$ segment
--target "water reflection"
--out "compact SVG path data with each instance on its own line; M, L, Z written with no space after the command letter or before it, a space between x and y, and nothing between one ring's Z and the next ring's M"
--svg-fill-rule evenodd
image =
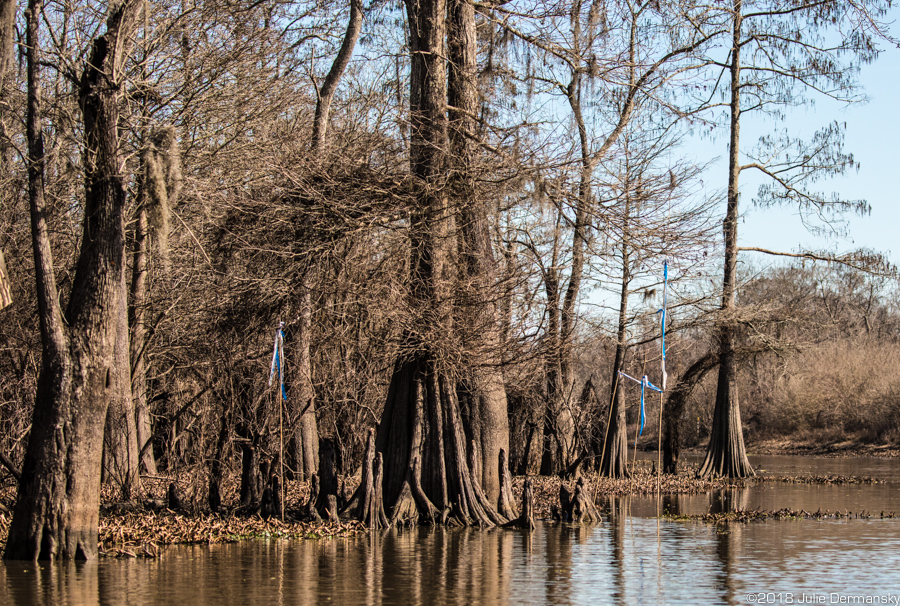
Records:
M613 575L613 584L614 590L612 594L613 599L620 603L628 603L626 585L625 536L625 528L629 515L630 496L623 496L609 499L607 505L609 524L610 543L612 548L612 560L614 568Z
M725 514L737 511L743 511L748 509L750 504L750 489L742 487L730 487L711 491L710 490L709 497L710 504L708 510L710 514Z
M740 524L730 524L723 527L719 526L715 527L715 552L720 568L717 579L721 592L721 602L729 604L739 603L738 594L742 592L736 579L740 572L739 562L741 557L741 549L744 526Z
M0 599L4 603L54 606L58 605L62 606L70 604L100 604L100 588L98 572L99 567L97 562L79 563L70 563L62 565L34 564L26 562L12 562L5 565L6 588L9 601Z
M776 521L719 525L659 518L657 514L716 513L751 509L804 508L815 511L818 503L859 503L841 508L879 512L883 503L900 512L897 484L828 486L779 484L728 488L697 495L668 495L661 497L608 497L601 500L605 522L591 527L543 522L532 532L497 529L486 531L433 528L376 532L358 538L297 541L252 541L232 545L172 547L156 560L103 561L85 564L39 565L17 562L0 564L0 604L44 605L195 604L307 604L326 603L381 605L400 604L561 604L707 603L746 604L746 592L779 592L815 595L886 595L900 587L900 520Z
M20 563L0 564L0 603L29 605L198 604L307 604L326 603L383 605L394 604L623 604L646 603L688 604L705 603L744 604L746 592L833 592L880 595L900 585L900 521L776 521L716 527L700 523L641 518L630 515L632 500L625 497L611 502L606 523L590 528L551 523L539 524L535 532L426 529L380 532L362 538L310 541L255 541L233 545L171 548L157 561L102 561L98 563L42 566Z

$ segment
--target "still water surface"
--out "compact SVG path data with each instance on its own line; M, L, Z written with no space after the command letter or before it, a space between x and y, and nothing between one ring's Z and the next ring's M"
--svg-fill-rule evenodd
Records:
M677 522L655 517L663 503L654 498L624 498L607 501L605 523L591 528L544 522L532 534L514 530L477 531L424 528L404 532L390 531L356 538L314 541L251 541L229 545L170 547L158 560L106 560L85 564L39 565L15 563L0 564L0 604L92 605L151 604L599 604L900 603L900 519L766 521L717 527L695 522ZM726 508L805 509L900 512L900 460L765 458L752 459L756 466L776 475L832 474L879 477L890 481L886 484L819 485L767 483L747 489L668 499L665 506L675 512L694 513Z

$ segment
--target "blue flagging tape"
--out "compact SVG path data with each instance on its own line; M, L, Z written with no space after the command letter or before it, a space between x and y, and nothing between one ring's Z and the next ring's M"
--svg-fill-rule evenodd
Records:
M643 376L641 383L641 388L640 411L640 424L639 437L641 436L644 427L645 419L645 386L647 382L646 376ZM637 439L635 440L635 447L637 443Z
M621 371L619 371L619 375L623 376L635 382L636 383L641 383L641 380L635 378Z
M271 364L268 384L271 388L271 384L277 370L283 400L287 402L286 388L284 382L284 375L282 362L283 354L283 328L284 323L282 322L276 332L273 353L272 364Z
M657 313L661 314L661 348L662 352L661 361L661 384L665 390L667 382L666 361L666 350L665 337L667 306L667 298L668 266L667 260L664 263L664 280L663 307Z

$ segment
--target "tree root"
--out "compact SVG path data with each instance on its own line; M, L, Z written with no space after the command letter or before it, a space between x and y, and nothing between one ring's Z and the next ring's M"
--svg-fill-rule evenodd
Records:
M602 518L586 488L584 478L579 478L573 494L562 484L559 491L560 502L559 508L553 507L553 517L566 522L583 523L600 523Z
M534 510L533 501L534 495L532 481L529 477L525 481L522 496L522 511L521 515L502 526L506 528L523 528L531 531L535 529L534 518Z
M499 458L500 486L500 493L498 501L498 513L509 520L514 520L518 517L518 513L515 507L511 484L506 451L500 448Z

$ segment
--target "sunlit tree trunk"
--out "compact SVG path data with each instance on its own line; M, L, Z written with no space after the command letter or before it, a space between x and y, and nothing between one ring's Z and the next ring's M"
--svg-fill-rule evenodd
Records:
M460 397L470 401L469 432L476 445L481 485L491 502L497 503L500 496L500 476L498 464L501 450L509 451L509 430L506 393L501 368L501 328L497 297L493 294L496 286L496 265L490 237L486 204L480 197L475 184L477 156L475 116L478 112L477 77L477 42L474 5L467 0L449 0L448 48L449 58L448 85L450 156L450 191L458 211L460 289L457 328L473 352L470 374L462 381Z
M149 288L149 223L146 209L142 199L139 203L138 217L135 229L131 290L130 323L130 356L132 389L134 405L135 428L141 463L145 472L152 475L157 473L156 463L152 443L152 429L149 406L146 353L147 343Z
M627 350L627 312L630 280L629 266L630 260L627 241L627 226L623 231L622 256L623 269L617 332L617 339L611 381L610 410L600 473L608 477L620 478L628 476L627 460L626 409L624 399L624 387L618 373L623 368L625 355ZM625 212L626 222L629 211L627 206Z
M364 13L362 0L350 0L350 13L347 28L337 55L322 85L317 91L317 102L314 117L311 149L315 152L320 152L325 149L327 141L327 132L331 111L331 105L340 80L351 58L362 28Z
M29 98L28 105L29 187L43 353L31 430L4 558L9 559L91 559L97 556L99 501L103 434L112 381L117 308L125 266L124 237L124 210L126 195L120 164L118 134L120 77L125 51L141 2L128 1L112 9L105 34L94 40L78 87L84 122L85 205L83 237L64 323L57 297L43 199L43 155L39 118L38 55L38 2L31 0L28 20Z
M384 497L394 523L412 523L421 517L437 522L449 515L466 525L489 525L505 522L483 492L469 464L451 356L453 345L452 285L454 277L454 219L446 191L446 173L448 166L447 74L445 42L447 6L444 0L408 0L406 4L410 33L410 169L418 191L418 206L413 210L410 222L411 253L409 299L414 318L403 339L407 349L395 366L376 440L376 450L384 455Z
M315 394L311 373L312 366L310 357L312 321L312 302L310 290L304 285L303 292L300 297L301 308L298 322L295 328L297 349L294 374L294 386L295 394L291 401L294 405L293 416L297 417L296 429L291 442L291 464L297 472L299 479L309 479L319 468L319 435L316 416Z
M127 306L127 287L123 271L120 284L119 303L114 311L116 336L113 351L114 367L111 373L111 391L104 438L103 471L103 481L112 483L119 490L122 500L130 500L140 487L139 469L140 465L139 450L134 401L132 397L132 381L129 348L129 332Z
M8 96L7 91L13 88L13 75L15 40L15 24L17 0L0 0L0 106L4 106L0 113L0 178L4 177L10 169L10 144L8 139L10 135L8 118L10 114L6 106ZM4 191L0 195L0 201L5 201L9 193Z
M723 225L725 248L723 291L719 332L719 369L712 429L706 456L699 473L703 477L745 477L755 475L747 457L743 438L736 379L735 339L736 327L736 270L738 250L737 236L740 168L739 159L739 141L741 106L740 99L742 0L735 0L733 6L733 40L730 69L731 118L730 123L729 174L727 210Z

